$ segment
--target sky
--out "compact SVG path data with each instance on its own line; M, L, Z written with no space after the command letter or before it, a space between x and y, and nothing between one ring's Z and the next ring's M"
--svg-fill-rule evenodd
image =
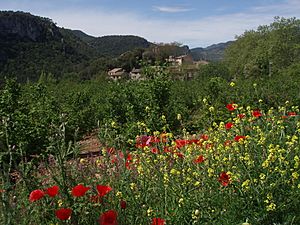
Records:
M86 33L97 37L107 35L136 35L146 38L149 42L162 43L178 42L191 48L198 47L205 47L210 45L235 39L236 35L241 35L246 30L256 29L260 25L267 25L273 22L275 16L285 17L288 18L293 17L300 18L300 0L190 0L186 1L180 0L75 0L0 0L0 10L8 10L29 12L34 15L51 18L59 27L81 30Z

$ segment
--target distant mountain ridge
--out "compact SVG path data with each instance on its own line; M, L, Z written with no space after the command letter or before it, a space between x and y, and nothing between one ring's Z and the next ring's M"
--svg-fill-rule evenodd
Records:
M101 55L105 56L109 56L116 57L128 51L130 51L139 48L148 48L152 44L145 39L141 37L132 35L111 35L109 36L105 36L99 37L94 39L89 42L92 47Z
M229 42L214 44L209 46L205 48L200 48L202 47L196 48L194 48L190 50L192 56L195 61L203 60L210 61L220 61L223 59L225 50L228 46L234 42L232 41L227 41Z

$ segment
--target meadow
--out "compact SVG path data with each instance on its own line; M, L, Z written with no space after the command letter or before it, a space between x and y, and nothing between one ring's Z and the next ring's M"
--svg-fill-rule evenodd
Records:
M299 96L297 86L297 76L287 75L283 81L280 76L272 78L227 80L225 76L211 77L204 74L191 81L175 81L168 78L169 74L162 68L157 71L149 71L156 76L145 81L119 83L98 81L54 83L50 81L23 85L18 84L13 80L7 80L1 92L1 164L0 189L1 193L0 224L152 224L245 224L300 224L299 140L300 127L299 114ZM98 154L81 158L77 141L85 134L97 128L100 145Z

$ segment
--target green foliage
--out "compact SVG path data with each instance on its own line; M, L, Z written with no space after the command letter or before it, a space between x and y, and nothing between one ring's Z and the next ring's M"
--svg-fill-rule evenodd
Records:
M230 69L231 73L235 76L242 76L247 77L251 76L255 77L259 77L268 75L271 76L281 70L286 68L299 60L300 52L299 43L300 45L300 30L299 32L300 21L295 18L286 19L284 18L275 18L274 22L268 26L259 26L256 31L253 30L247 31L242 35L238 37L236 41L228 48L225 55L225 59Z

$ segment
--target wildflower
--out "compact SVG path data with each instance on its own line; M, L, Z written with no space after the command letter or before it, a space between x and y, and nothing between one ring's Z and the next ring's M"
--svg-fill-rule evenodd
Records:
M143 148L147 146L150 146L152 140L151 136L144 135L142 136L137 137L136 142L136 147L139 148Z
M176 146L176 148L180 148L184 147L184 146L189 144L189 141L188 140L178 139L179 140L175 140Z
M223 186L225 187L228 186L229 182L230 182L230 178L229 174L228 174L225 172L221 172L220 176L219 174L219 178L218 180L222 185Z
M113 210L110 210L105 212L100 216L99 223L101 225L117 225L117 212Z
M224 143L225 146L230 146L231 145L231 141L230 140L226 140Z
M80 197L84 196L86 192L91 188L87 187L83 186L85 185L80 184L76 186L72 189L72 195L75 197Z
M98 193L98 194L101 198L102 197L104 196L112 190L112 188L108 186L98 185L97 184L97 188L96 186Z
M127 202L125 200L121 200L120 203L121 210L122 209L126 209L127 206Z
M239 140L244 140L246 137L247 136L237 135L239 136L235 136L234 140L237 142L241 141Z
M59 191L59 187L57 186L53 186L48 188L47 188L45 192L45 194L46 194L51 197L55 197L58 193Z
M236 105L233 103L231 104L227 104L226 107L229 111L234 111L236 109Z
M254 110L252 113L253 116L257 118L262 116L262 113L258 110Z
M227 130L231 129L234 125L232 124L234 123L229 122L225 124L226 131Z
M204 162L205 159L204 159L203 155L198 156L196 159L195 158L193 162L197 164L200 163Z
M181 114L177 114L177 120L181 120L182 118Z
M117 197L121 198L123 194L121 194L123 193L119 191L116 193L116 197Z
M159 152L160 151L156 148L152 148L151 151L153 154L158 154Z
M288 116L297 116L297 113L295 112L288 112Z
M293 179L297 180L299 178L299 174L297 172L293 172L292 175Z
M42 190L38 189L36 190L35 190L31 192L29 197L29 201L32 202L36 201L44 197L44 192Z
M238 116L237 114L238 118L243 119L245 116L245 114L238 114Z
M72 213L72 209L68 208L62 208L55 211L55 213L56 217L61 220L68 220L70 217Z
M116 153L116 151L114 147L111 147L106 149L107 153L111 155Z
M231 87L234 87L235 85L234 81L233 83L232 81L230 84Z
M129 171L131 169L131 165L133 161L133 159L131 155L131 154L128 153L125 164L125 166Z
M276 204L274 203L272 203L266 207L267 211L274 211L276 208Z
M201 139L204 141L207 141L209 138L209 136L205 134L202 134L200 138Z
M165 225L165 220L161 218L153 218L152 221L151 225Z

